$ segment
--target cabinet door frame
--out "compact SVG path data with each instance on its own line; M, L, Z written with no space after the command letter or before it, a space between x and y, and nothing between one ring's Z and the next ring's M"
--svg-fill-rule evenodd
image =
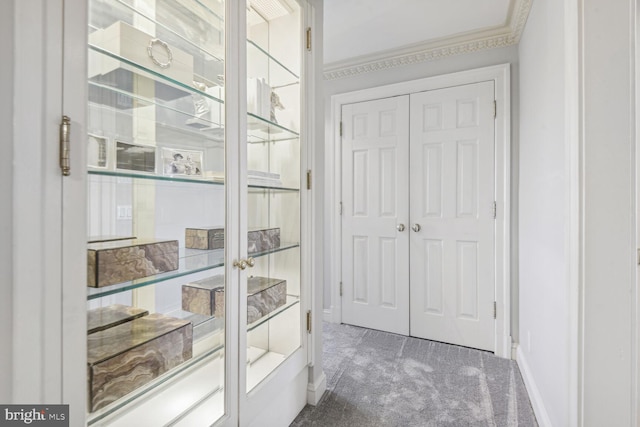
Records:
M335 95L331 97L331 119L326 128L327 136L325 154L325 176L328 236L330 236L329 252L332 256L328 261L329 266L331 307L325 309L325 320L334 323L341 323L342 305L340 291L340 284L342 280L341 235L341 179L339 167L342 163L340 126L342 105L467 84L494 80L497 105L495 122L496 152L495 200L497 203L495 245L495 274L496 280L495 293L496 299L495 354L504 358L512 358L511 319L511 251L510 239L511 209L510 192L511 162L510 63L488 67L394 84Z

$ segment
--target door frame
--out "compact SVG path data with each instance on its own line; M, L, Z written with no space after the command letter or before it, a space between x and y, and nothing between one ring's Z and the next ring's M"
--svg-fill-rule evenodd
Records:
M342 323L342 303L340 293L342 265L341 232L341 147L340 124L343 105L468 84L490 81L494 81L497 106L495 126L495 199L497 203L497 214L495 232L495 292L497 308L494 351L497 356L511 358L512 351L511 326L511 243L511 219L510 180L511 168L511 134L510 63L498 65L361 90L331 96L331 116L330 131L326 139L326 162L325 166L326 188L326 200L331 208L332 213L327 219L327 235L329 239L329 254L328 259L331 301L331 306L324 319L333 323Z

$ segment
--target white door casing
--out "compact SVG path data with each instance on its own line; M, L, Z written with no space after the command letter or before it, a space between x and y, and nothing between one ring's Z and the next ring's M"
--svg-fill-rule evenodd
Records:
M343 321L350 324L407 335L409 331L409 260L408 195L409 123L409 95L347 105L343 106L342 171L342 199L343 203L342 238Z
M494 334L495 266L494 223L495 177L494 146L494 81L411 94L410 167L410 217L412 226L410 244L410 331L412 336L493 351L495 346Z

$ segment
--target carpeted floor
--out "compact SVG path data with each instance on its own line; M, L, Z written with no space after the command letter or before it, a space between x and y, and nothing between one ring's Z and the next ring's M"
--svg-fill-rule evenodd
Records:
M351 427L478 426L537 426L527 393L516 362L496 357L491 353L351 326L324 323L324 338L323 365L327 380L327 390L317 408L307 405L292 424L293 427L313 426L326 427L347 426Z

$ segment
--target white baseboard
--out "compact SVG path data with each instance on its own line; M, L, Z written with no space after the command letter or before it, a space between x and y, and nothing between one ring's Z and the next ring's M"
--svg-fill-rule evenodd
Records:
M324 309L323 312L323 319L325 322L332 323L333 321L332 313L332 309Z
M519 367L537 420L540 427L553 427L547 411L539 391L525 357L520 346L517 346L517 356L516 361Z
M316 406L319 402L323 395L326 390L327 381L326 376L323 371L320 377L316 383L309 383L307 389L307 403L311 405Z

